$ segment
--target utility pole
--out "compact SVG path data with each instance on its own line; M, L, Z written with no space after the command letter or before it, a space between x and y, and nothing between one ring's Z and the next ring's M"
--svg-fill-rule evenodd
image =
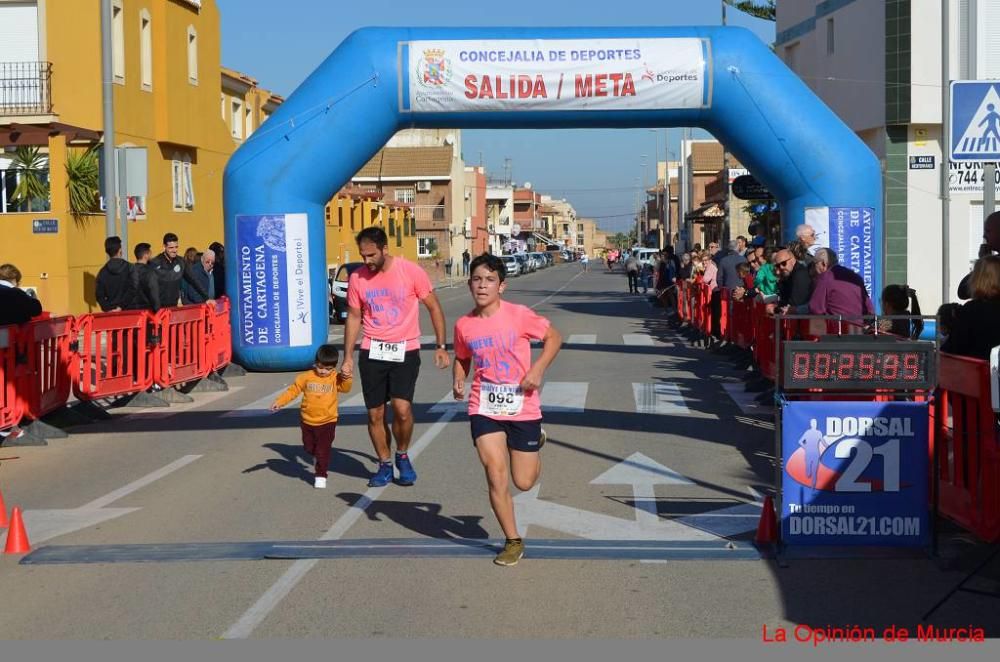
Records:
M104 187L103 192L106 222L106 237L116 236L116 170L114 125L112 17L112 7L111 0L101 0L100 7L101 17L103 127ZM124 215L121 222L128 223ZM129 252L125 246L125 254Z
M941 147L942 147L940 184L941 188L941 206L942 228L941 242L942 274L942 303L948 303L950 299L950 246L949 242L950 226L950 134L949 128L950 120L950 16L949 8L950 0L942 0L941 5L942 62L941 99L942 106Z
M723 146L723 161L722 165L723 175L723 220L722 235L719 247L728 250L728 244L731 235L730 202L729 174L728 169L728 155L724 144ZM727 25L726 0L721 0L721 20L724 27Z

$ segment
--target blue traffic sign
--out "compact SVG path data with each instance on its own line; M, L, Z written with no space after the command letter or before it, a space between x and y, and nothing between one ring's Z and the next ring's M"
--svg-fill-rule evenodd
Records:
M951 106L950 149L952 161L993 161L1000 160L1000 81L953 81L951 85Z

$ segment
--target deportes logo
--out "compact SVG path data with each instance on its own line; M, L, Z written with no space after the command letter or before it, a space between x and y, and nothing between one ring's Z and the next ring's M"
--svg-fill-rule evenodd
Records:
M641 77L642 80L648 80L651 82L655 82L655 72L650 69L647 63L644 63L645 70Z
M428 49L423 51L424 58L418 64L416 73L418 80L422 85L430 87L437 87L445 85L450 79L452 75L451 59L445 58L445 49Z

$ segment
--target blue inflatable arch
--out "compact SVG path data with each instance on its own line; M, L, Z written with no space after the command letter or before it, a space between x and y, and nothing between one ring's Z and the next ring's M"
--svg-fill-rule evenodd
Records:
M317 346L326 341L328 333L324 205L396 131L406 128L620 128L700 126L713 134L774 193L781 206L786 238L804 219L820 229L820 242L838 249L842 261L863 274L873 296L880 291L882 204L880 165L871 151L750 31L732 27L676 28L423 28L419 29L365 28L352 33L234 154L226 168L224 186L226 266L235 358L254 370L293 370L310 364Z

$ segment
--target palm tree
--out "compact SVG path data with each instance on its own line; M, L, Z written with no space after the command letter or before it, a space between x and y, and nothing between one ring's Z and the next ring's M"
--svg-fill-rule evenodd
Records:
M742 12L759 19L771 21L776 21L776 7L775 0L723 0L724 3Z
M47 181L48 167L47 157L41 153L39 147L27 146L20 146L16 149L12 163L12 167L19 175L18 182L10 201L16 205L27 203L28 211L44 211L49 197L49 185ZM33 209L34 202L41 202L43 209Z
M99 167L98 154L99 144L84 150L70 150L67 155L66 168L70 210L75 217L99 211Z

